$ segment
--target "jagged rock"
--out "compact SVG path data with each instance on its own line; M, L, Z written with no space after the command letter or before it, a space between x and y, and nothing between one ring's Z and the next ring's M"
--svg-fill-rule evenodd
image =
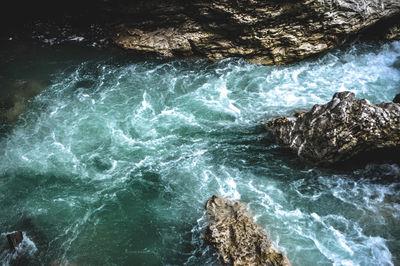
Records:
M367 99L356 100L354 93L346 91L337 93L333 96L332 100L326 104L322 105L316 105L308 112L298 114L296 119L280 118L274 120L267 123L266 127L274 134L279 141L295 152L302 158L315 162L322 165L330 165L347 161L359 157L371 155L380 151L389 151L396 154L395 158L399 158L400 152L400 104L394 103L382 103L377 105L371 104Z
M14 252L16 250L23 240L23 233L20 231L16 231L16 232L9 234L6 235L9 243L10 249Z
M397 94L393 100L394 103L399 103L400 105L400 94Z
M400 15L400 0L272 0L268 1L260 0L243 0L233 1L225 0L207 1L203 0L185 1L163 1L149 0L143 5L124 3L126 21L118 27L114 41L118 46L135 51L150 52L169 57L176 56L199 56L214 60L230 57L242 57L254 62L265 64L279 64L290 63L326 51L344 43L374 25L383 21L394 23L398 19L392 19ZM391 26L387 22L380 25L387 28L384 38L391 39L396 38L397 26L389 30ZM381 27L377 31L383 31Z
M245 204L235 200L230 200L214 195L206 204L206 209L210 222L205 232L205 240L211 245L218 250L223 263L231 265L266 265L275 266L282 265L289 266L290 263L284 254L280 253L274 248L261 227L252 220Z

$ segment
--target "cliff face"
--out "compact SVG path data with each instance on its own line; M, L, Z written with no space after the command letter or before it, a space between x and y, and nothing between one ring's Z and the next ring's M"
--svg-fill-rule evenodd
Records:
M214 60L230 57L242 57L254 62L265 64L281 64L290 63L326 51L353 39L356 35L373 26L378 25L376 32L391 38L398 38L398 34L393 34L399 27L394 24L398 23L397 15L400 19L400 1L396 0L242 0L230 1L232 0L198 1L149 1L140 5L136 4L131 6L127 3L122 4L127 20L118 26L114 41L120 47L131 50L143 52L149 52L168 57L179 56L199 56Z

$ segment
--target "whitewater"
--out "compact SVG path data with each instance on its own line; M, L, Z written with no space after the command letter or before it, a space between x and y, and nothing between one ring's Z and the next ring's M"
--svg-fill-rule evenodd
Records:
M357 43L290 66L264 66L249 63L241 59L230 59L214 62L196 59L175 60L136 57L78 48L40 48L35 55L21 58L16 55L8 62L2 76L17 72L27 79L35 75L46 76L50 83L35 97L29 100L29 108L14 124L0 134L0 261L4 265L28 262L32 264L99 265L220 265L217 255L203 241L202 234L207 222L204 210L205 202L214 194L248 203L255 220L261 225L276 247L286 254L293 265L400 265L400 167L396 164L369 164L357 169L326 169L304 162L275 143L262 126L267 120L281 116L292 116L296 112L310 109L314 104L324 104L338 91L350 90L374 103L392 100L400 89L400 41L386 44L369 44ZM21 229L28 240L19 255L10 256L4 234ZM3 52L2 58L19 52L12 50Z

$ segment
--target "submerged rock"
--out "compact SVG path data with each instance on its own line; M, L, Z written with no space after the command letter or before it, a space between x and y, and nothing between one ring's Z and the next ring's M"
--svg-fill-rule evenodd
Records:
M395 19L400 13L400 1L394 0L275 0L268 1L258 0L249 1L245 0L233 1L224 0L210 1L199 0L191 1L167 1L147 0L140 5L124 3L125 17L124 23L118 26L114 42L119 46L126 49L143 52L150 52L167 57L178 56L199 56L214 60L230 57L242 57L254 62L265 64L279 64L290 63L326 51L344 43L375 25L380 25L371 35L382 32L382 38L395 39L398 26L388 29L399 20Z
M290 263L284 254L280 253L274 248L261 227L254 222L250 217L245 204L238 201L225 199L215 195L206 203L206 209L210 222L205 232L205 240L211 245L219 251L223 263L233 265L290 265Z
M39 94L42 88L49 84L43 82L34 80L30 81L16 80L10 84L8 89L3 91L0 95L0 122L11 123L17 121L20 115L25 112L28 108L28 100Z
M377 105L371 104L367 99L356 100L354 93L346 91L337 93L333 96L332 100L326 104L322 105L316 105L308 112L297 114L297 119L281 118L268 122L266 126L280 142L287 146L302 158L315 162L322 165L330 165L345 162L355 158L369 159L373 160L379 158L364 158L380 152L394 155L394 158L400 158L400 104L394 103L382 103Z

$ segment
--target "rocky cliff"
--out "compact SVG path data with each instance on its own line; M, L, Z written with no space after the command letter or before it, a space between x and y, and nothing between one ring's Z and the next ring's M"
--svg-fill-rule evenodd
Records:
M254 62L265 64L279 64L290 63L326 51L353 39L357 35L373 28L374 35L378 34L383 38L395 39L399 37L400 1L396 0L263 0L169 1L149 1L129 6L126 2L122 6L126 9L124 22L118 26L114 41L119 46L126 49L143 52L149 52L168 57L179 56L199 56L214 60L230 57L242 57Z
M210 223L205 232L205 240L210 244L217 249L220 254L223 263L231 265L259 265L282 266L289 266L290 264L286 256L275 249L263 231L264 230L251 219L244 203L234 200L230 200L214 195L206 204L206 208Z
M40 41L52 40L55 44L78 40L82 44L101 47L110 42L127 50L143 53L149 53L170 57L193 56L216 60L231 57L241 57L250 61L269 65L291 63L321 53L355 39L358 35L376 39L400 40L400 1L396 0L218 0L211 1L201 0L116 0L58 1L40 0L33 3L20 0L15 0L7 8L1 9L0 20L7 26L0 28L0 41L21 40L31 37Z
M356 100L354 93L346 91L335 94L329 103L322 105L315 105L309 112L297 114L297 119L280 118L270 121L266 126L275 136L280 142L298 154L300 157L322 165L330 165L345 162L358 157L366 157L362 160L372 161L379 160L381 155L392 156L394 160L400 158L400 104L396 103L383 103L375 105L364 99ZM375 156L381 151L379 157Z

